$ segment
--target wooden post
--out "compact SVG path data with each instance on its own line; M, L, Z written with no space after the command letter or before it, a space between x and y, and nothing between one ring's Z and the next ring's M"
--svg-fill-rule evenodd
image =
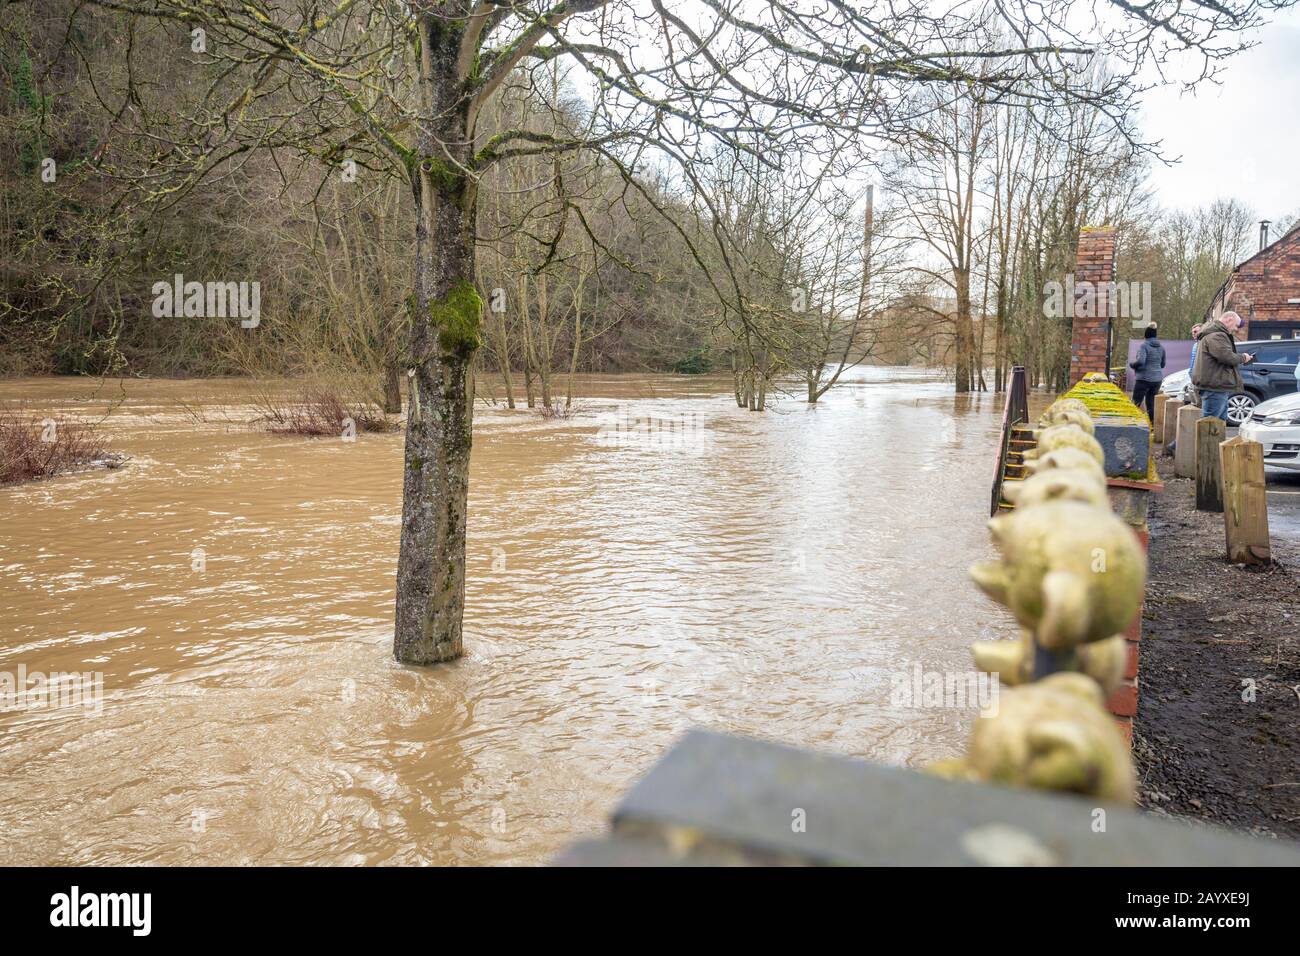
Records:
M1219 445L1225 438L1226 425L1221 419L1212 416L1199 419L1196 425L1195 471L1196 487L1196 510L1215 512L1223 512L1222 487L1222 476Z
M1156 395L1154 402L1155 413L1152 423L1152 435L1154 443L1159 444L1163 443L1163 438L1165 415L1165 405L1170 400L1168 395L1162 392Z
M1179 477L1193 477L1195 470L1196 424L1202 414L1202 410L1194 405L1186 405L1179 408L1177 416L1176 433L1175 475Z
M1245 440L1238 436L1220 444L1226 546L1228 560L1233 563L1250 564L1267 564L1271 562L1262 444L1258 442Z
M1165 454L1170 454L1170 447L1174 444L1178 414L1183 404L1180 400L1169 398L1164 407L1164 420L1162 424L1162 444Z

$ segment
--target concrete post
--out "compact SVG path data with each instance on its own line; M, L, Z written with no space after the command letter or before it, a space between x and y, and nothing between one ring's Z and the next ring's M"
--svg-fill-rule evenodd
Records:
M1175 441L1178 412L1184 406L1181 401L1172 398L1167 400L1164 409L1164 419L1162 423L1162 447L1166 455L1171 454L1170 449Z
M1220 444L1226 542L1228 561L1240 564L1271 564L1271 554L1262 444L1238 436Z
M1197 435L1195 455L1196 509L1202 511L1223 512L1221 476L1221 463L1219 446L1225 438L1225 422L1214 416L1200 418L1196 424Z
M1193 405L1182 406L1178 411L1176 430L1175 474L1179 477L1193 477L1195 472L1196 423L1200 418L1203 410Z

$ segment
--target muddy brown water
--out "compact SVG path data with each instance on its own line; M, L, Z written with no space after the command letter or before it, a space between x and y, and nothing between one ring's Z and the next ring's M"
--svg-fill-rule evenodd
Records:
M102 707L24 705L0 712L0 861L13 864L222 864L543 863L572 838L601 831L620 794L692 725L909 766L957 752L976 711L958 708L911 709L890 698L900 672L968 669L970 641L1014 634L1009 620L965 581L966 565L991 553L984 525L1001 404L994 396L953 397L950 385L918 370L865 369L812 409L790 397L762 416L736 409L724 379L644 376L584 378L578 414L567 421L479 405L472 463L465 658L430 670L397 665L389 654L400 509L401 435L362 434L354 441L273 436L247 427L250 382L35 379L0 382L0 405L99 419L129 466L0 489L0 673L100 672Z

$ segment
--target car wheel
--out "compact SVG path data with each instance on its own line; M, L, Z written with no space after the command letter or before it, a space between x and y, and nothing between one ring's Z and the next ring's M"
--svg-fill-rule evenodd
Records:
M1239 426L1248 420L1257 402L1254 396L1246 393L1231 395L1228 401L1227 413L1228 425Z

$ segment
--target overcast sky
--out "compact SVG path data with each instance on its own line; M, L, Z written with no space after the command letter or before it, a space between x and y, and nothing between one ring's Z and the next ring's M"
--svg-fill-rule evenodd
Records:
M1180 95L1176 90L1157 90L1147 95L1143 126L1147 139L1163 140L1165 154L1182 158L1173 168L1154 164L1151 177L1160 203L1169 208L1193 208L1219 197L1235 196L1253 207L1259 218L1277 219L1300 212L1300 11L1292 10L1280 16L1258 36L1258 46L1229 60L1220 86L1206 85L1195 94Z

